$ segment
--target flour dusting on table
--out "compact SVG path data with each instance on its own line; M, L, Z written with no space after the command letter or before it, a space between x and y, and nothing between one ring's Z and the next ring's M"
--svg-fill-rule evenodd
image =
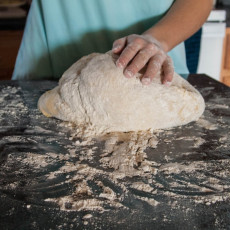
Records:
M4 87L0 92L0 105L1 129L2 137L0 141L1 153L0 186L5 199L9 198L21 202L22 196L25 207L29 211L37 207L42 207L52 210L59 210L63 213L69 213L80 214L84 225L88 226L97 221L97 214L103 215L119 211L133 215L141 210L156 212L167 209L176 214L183 212L188 217L200 208L207 210L222 204L228 204L230 200L230 164L229 151L230 145L229 132L230 124L228 116L229 112L229 104L228 100L211 98L206 104L207 108L203 116L198 122L189 124L175 129L161 130L154 132L111 133L100 137L88 138L87 135L79 136L80 133L73 124L43 117L37 110L35 105L31 107L34 98L23 93L21 87ZM156 221L170 222L169 216L162 216L161 220L155 217ZM217 216L215 226L220 226L221 220L215 212ZM221 116L216 116L216 110L221 111ZM10 98L10 102L6 104L6 98ZM79 222L78 218L72 222ZM65 225L61 224L60 229Z

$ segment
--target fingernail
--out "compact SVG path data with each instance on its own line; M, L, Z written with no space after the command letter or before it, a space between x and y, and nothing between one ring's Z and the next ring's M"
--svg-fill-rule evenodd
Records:
M164 84L165 85L169 87L170 85L171 87L172 82L168 81L165 81Z
M148 77L143 77L145 78L142 78L141 82L143 83L141 84L148 85L149 85L151 81L152 80Z
M132 78L133 77L133 73L131 71L127 70L125 70L124 75L128 78Z
M112 51L116 51L115 52L119 50L121 46L119 45L115 45L114 47L113 45Z
M117 60L116 65L117 67L121 69L123 69L124 68L122 64L118 61Z

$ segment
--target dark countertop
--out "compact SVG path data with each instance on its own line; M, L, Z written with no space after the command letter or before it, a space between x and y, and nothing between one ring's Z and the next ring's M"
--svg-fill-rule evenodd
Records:
M44 117L37 109L37 101L41 94L57 85L56 81L0 81L0 88L0 206L0 229L142 229L230 229L230 141L229 137L230 119L230 88L204 75L190 75L187 80L198 89L206 100L206 111L199 121L158 133L158 141L157 148L149 148L145 150L149 161L153 163L154 167L157 171L147 179L143 177L127 177L117 181L110 178L104 174L100 174L100 169L112 173L112 169L104 169L100 164L99 160L104 148L104 141L98 141L92 144L89 149L97 148L97 152L93 160L83 160L84 164L91 167L98 171L95 177L87 182L94 194L87 194L88 198L107 202L104 207L106 211L98 210L89 210L88 206L80 211L73 211L71 202L64 202L65 210L53 201L70 195L74 193L80 181L73 179L81 172L76 169L82 163L79 163L79 156L84 156L85 147L78 144L80 140L73 140L70 136L70 129L57 119ZM109 198L96 196L102 193L95 182L99 181L105 185L118 196L120 208L111 204ZM135 183L145 183L153 189L148 191L131 187ZM72 196L73 201L84 199L83 193L80 197ZM144 200L148 198L156 202L152 206ZM70 170L64 167L72 165Z

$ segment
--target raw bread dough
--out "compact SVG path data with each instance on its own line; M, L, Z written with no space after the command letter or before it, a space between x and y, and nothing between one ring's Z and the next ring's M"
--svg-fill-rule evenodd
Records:
M122 132L168 128L185 124L198 119L203 113L205 106L204 100L198 91L175 72L172 84L170 87L161 84L161 78L159 73L150 85L143 85L140 81L141 74L138 73L134 78L129 79L123 76L123 71L115 66L116 56L109 52L104 54L95 53L82 58L71 66L63 75L59 82L58 86L42 95L38 102L38 106L42 113L49 117L55 117L62 120L74 122L79 126L89 129L95 134L111 132Z

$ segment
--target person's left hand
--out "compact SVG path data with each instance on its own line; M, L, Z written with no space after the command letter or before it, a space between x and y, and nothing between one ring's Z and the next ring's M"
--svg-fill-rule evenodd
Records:
M116 54L120 54L120 55L116 63L117 67L124 69L124 75L128 78L132 77L144 67L147 67L145 72L142 77L141 82L145 85L150 84L152 80L157 73L162 70L162 83L166 85L170 85L173 77L174 71L172 59L169 57L163 49L161 43L151 36L146 34L142 35L137 35L134 34L127 36L114 41L112 51Z

